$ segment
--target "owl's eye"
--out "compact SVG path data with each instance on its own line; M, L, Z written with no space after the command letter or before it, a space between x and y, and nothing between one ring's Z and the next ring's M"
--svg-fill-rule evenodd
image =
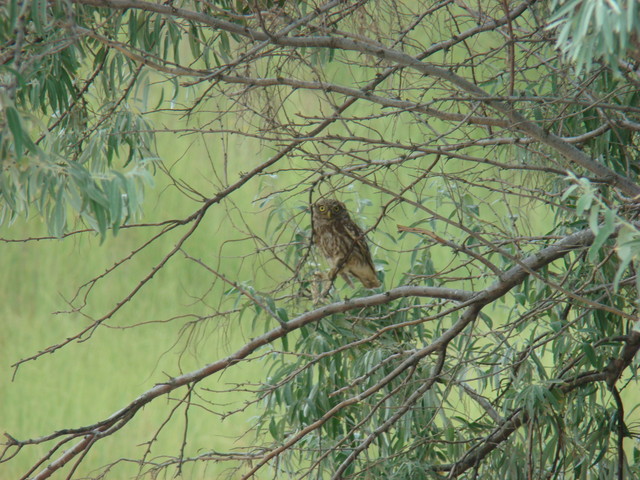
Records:
M339 205L335 205L333 208L333 211L336 212L340 211L340 207Z
M327 208L325 207L327 206L321 205L318 208L318 210L321 212L325 212Z

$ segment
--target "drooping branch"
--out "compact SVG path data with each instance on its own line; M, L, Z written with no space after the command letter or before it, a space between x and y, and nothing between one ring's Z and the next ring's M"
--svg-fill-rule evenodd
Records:
M83 440L67 451L59 458L53 462L35 478L42 479L47 478L56 470L64 466L86 447L93 444L93 440L98 440L122 427L144 406L157 398L181 387L192 384L232 366L253 353L262 346L269 344L295 330L333 314L359 309L391 302L400 298L418 296L446 299L467 303L473 297L472 293L461 290L432 287L400 287L383 293L328 305L303 314L292 320L250 341L232 355L190 373L173 378L166 382L157 385L141 395L127 406L116 412L106 419L95 424L70 430L66 429L44 437L21 441L12 438L10 446L21 448L26 445L32 445L67 436L75 437L84 436ZM92 441L88 441L86 437L91 437Z

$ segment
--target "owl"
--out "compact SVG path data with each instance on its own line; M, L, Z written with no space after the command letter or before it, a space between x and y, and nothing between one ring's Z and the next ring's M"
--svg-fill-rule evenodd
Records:
M313 233L314 243L320 250L326 258L331 267L329 277L333 279L339 273L348 284L354 286L348 275L356 277L367 288L375 288L381 285L377 277L369 249L362 231L350 217L345 205L339 201L331 199L321 199L312 206Z

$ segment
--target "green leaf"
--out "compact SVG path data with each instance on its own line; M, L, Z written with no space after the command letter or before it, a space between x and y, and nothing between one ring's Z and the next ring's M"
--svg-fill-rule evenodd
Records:
M58 193L55 200L55 204L53 216L53 225L49 228L55 236L61 237L65 233L66 221L66 212L67 208L65 194L65 185L59 185Z
M106 233L108 228L108 219L104 207L100 203L90 199L90 204L96 223L96 228L100 236L101 244L106 237Z
M615 232L616 228L615 222L616 218L616 211L607 208L604 213L604 222L600 227L596 230L593 229L596 236L588 252L588 260L591 262L595 261L599 251L608 238Z
M24 132L22 126L20 116L17 110L12 106L7 106L5 110L6 112L7 123L12 134L14 141L14 146L16 154L16 158L19 159L22 157L25 140L24 136Z
M270 421L269 424L269 431L272 437L277 440L280 439L280 433L277 427L274 417L272 416Z
M281 338L281 340L284 352L285 351L289 351L289 344L288 337L287 335L283 335Z
M566 189L561 198L564 202L578 187L578 185L577 184L573 184Z
M108 48L104 45L103 47L99 49L94 58L93 64L93 68L95 69L104 62L108 52Z
M600 368L600 363L598 360L595 350L591 344L585 342L581 344L581 349L585 355L589 362L593 367Z
M276 312L278 317L284 322L288 322L289 320L288 314L286 309L285 309L281 307L279 308L277 308Z
M122 195L117 181L113 181L109 183L109 187L108 191L109 195L109 210L111 219L113 235L117 235L119 228L121 224L123 209L122 208Z
M33 0L31 7L31 14L35 28L36 33L41 36L45 34L45 30L47 25L47 10L46 12L47 4L47 0Z
M622 276L631 262L638 258L640 251L640 233L628 225L623 225L618 235L618 242L616 246L616 252L620 260L620 264L613 279L614 291L618 291L619 286Z
M578 200L576 204L576 210L578 215L581 216L583 215L585 211L589 210L593 201L594 197L593 193L590 191L586 191Z

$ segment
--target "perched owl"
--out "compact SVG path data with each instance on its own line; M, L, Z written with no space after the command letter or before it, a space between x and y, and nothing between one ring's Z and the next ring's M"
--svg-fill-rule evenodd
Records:
M314 244L318 247L327 259L331 267L330 278L334 278L338 272L353 287L349 274L355 277L367 288L375 288L381 285L377 277L369 249L362 231L351 219L345 206L342 202L331 199L322 199L315 203L312 209L313 231Z

